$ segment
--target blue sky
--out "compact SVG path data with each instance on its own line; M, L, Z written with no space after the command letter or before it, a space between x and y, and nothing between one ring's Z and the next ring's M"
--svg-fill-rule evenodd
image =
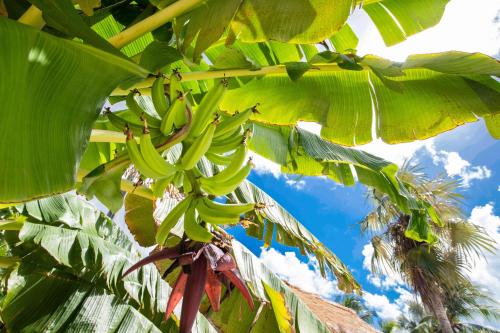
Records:
M364 302L384 319L394 319L401 311L405 311L404 302L410 295L401 281L393 277L375 278L368 269L370 250L367 237L361 236L356 224L372 207L365 197L365 188L360 185L347 188L324 179L307 177L299 179L281 174L275 164L256 157L256 169L249 178L274 198L298 219L349 266L365 291ZM461 127L428 140L392 146L376 141L361 148L399 164L411 157L417 160L431 176L443 173L462 182L462 193L465 197L464 210L471 221L483 227L500 243L500 141L492 140L481 120ZM499 2L495 0L482 0L478 2L467 0L452 0L448 6L442 21L438 26L410 38L405 42L390 48L385 47L380 37L363 12L358 12L349 22L361 40L357 52L362 55L370 53L396 60L404 60L408 54L455 50L483 52L492 56L499 56L500 26L497 18L500 8ZM242 229L234 229L233 233L274 271L289 282L323 297L332 299L337 293L334 280L321 278L315 266L314 259L301 256L295 250L275 243L272 250L262 250L260 241L246 237ZM500 302L500 257L498 252L487 255L487 260L479 260L470 277ZM317 133L318 127L313 124L300 124L307 129ZM487 324L500 328L499 322Z

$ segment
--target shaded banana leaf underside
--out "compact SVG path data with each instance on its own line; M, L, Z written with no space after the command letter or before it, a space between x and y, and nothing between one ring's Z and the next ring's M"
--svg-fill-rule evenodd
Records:
M238 40L245 42L275 41L299 44L317 43L329 38L341 30L349 16L357 5L361 5L375 25L387 45L391 45L401 42L410 36L435 25L440 21L449 0L408 0L403 2L395 0L383 0L366 4L361 1L345 0L313 0L305 1L301 0L277 1L253 0L213 0L205 3L176 20L175 29L181 44L181 50L188 55L195 59L212 44L221 38L228 27L230 31L229 36L237 36Z
M6 297L1 306L5 325L15 331L30 329L41 331L49 329L63 329L74 332L123 332L139 330L149 332L176 332L176 326L172 320L161 322L171 288L161 278L154 265L145 265L122 280L122 273L140 258L134 245L120 229L98 211L75 195L67 194L27 203L17 209L30 218L30 222L25 222L19 236L22 243L12 247L13 254L21 256L30 250L31 256L26 256L16 274L10 277L11 284ZM304 332L327 332L326 328L288 288L240 243L233 241L233 252L239 268L255 299L260 302L265 301L260 310L250 311L242 306L247 306L240 293L234 292L222 303L220 312L206 314L214 324L225 332L242 332L236 328L253 332L281 332L278 323L283 326L284 320ZM193 332L211 333L216 331L203 316L198 314ZM277 293L269 300L270 290L264 291L263 282ZM281 310L273 311L276 306Z
M30 218L29 222L25 222L19 234L22 243L14 249L16 255L26 258L18 270L18 275L37 283L25 283L16 288L9 289L6 299L2 304L2 310L4 321L8 328L49 327L56 325L63 327L74 327L74 331L87 332L92 327L91 331L106 332L143 326L145 330L169 332L171 326L177 326L170 320L164 323L163 315L171 290L153 265L146 265L122 280L122 273L141 258L135 244L108 218L80 198L71 194L52 197L28 203L19 209ZM211 333L215 331L202 315L197 315L197 332ZM30 248L35 249L35 254L25 256ZM41 294L45 288L55 292ZM40 298L40 302L33 302Z
M348 146L365 144L372 141L373 134L391 144L428 138L461 125L483 118L491 135L498 138L498 120L500 100L500 84L489 76L500 74L500 65L498 61L485 55L459 52L446 52L435 54L410 56L404 63L397 63L371 56L362 57L356 70L341 69L327 72L314 70L315 63L310 64L310 69L299 79L292 81L287 74L273 74L251 79L240 80L225 96L220 108L231 113L259 104L259 114L253 115L252 120L266 124L293 125L300 121L316 122L321 125L321 136L330 141ZM235 43L232 47L241 50L257 67L283 63L280 59L290 57L297 62L301 61L305 47L289 45L279 48L270 43L258 45L254 44ZM206 51L212 63L225 51L224 46L216 46Z

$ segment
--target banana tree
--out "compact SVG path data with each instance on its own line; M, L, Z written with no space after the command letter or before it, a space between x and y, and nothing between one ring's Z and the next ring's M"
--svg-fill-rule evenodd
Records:
M323 274L334 273L342 290L349 292L361 290L345 265L334 254L268 195L246 180L252 166L246 155L250 150L278 164L284 173L326 177L348 186L358 181L388 195L402 212L420 217L433 214L428 202L412 196L405 183L396 177L396 165L348 146L363 144L377 137L391 144L430 137L481 117L493 137L500 138L500 85L491 77L500 74L499 61L484 55L455 52L411 56L401 64L372 55L356 55L357 38L345 22L358 6L368 14L389 46L438 23L448 1L342 0L297 0L285 1L239 0L103 0L99 1L5 0L0 2L0 44L2 115L0 204L7 206L4 226L12 230L4 232L11 254L7 260L11 273L1 316L11 330L59 328L78 331L86 326L128 330L139 326L162 331L177 330L177 321L169 317L162 321L158 314L184 294L180 325L181 332L214 330L202 315L195 316L198 305L210 322L222 331L267 330L266 322L273 318L275 331L327 331L296 296L224 231L228 225L242 225L250 236L271 244L275 233L277 241L316 256ZM137 244L157 247L155 252L138 263L139 271L123 277L130 260L133 243L112 239L98 227L104 223L111 234L119 231L104 217L70 208L74 198L56 196L71 190L99 200L114 213L125 205L125 221ZM50 308L24 307L23 295L58 289L64 281L68 295L79 295L81 302L67 309L67 297L54 298ZM244 296L258 305L239 322L227 322ZM166 277L174 286L174 296L150 263L157 259L169 260ZM99 321L91 304L94 299L102 299L111 315ZM297 127L300 121L312 121L322 126L320 136ZM185 274L196 288L173 282L181 269ZM46 261L26 259L23 244ZM234 292L221 302L217 295L236 286L244 295ZM208 286L209 303L202 298L205 281ZM96 280L98 287L84 287ZM210 256L208 248L221 256ZM427 239L418 233L410 237ZM105 247L102 238L112 243ZM103 110L106 100L111 107Z

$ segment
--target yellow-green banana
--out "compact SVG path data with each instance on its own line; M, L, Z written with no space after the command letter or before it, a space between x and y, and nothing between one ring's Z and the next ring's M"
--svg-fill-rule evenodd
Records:
M214 236L210 232L198 223L196 217L196 212L195 208L196 204L192 203L188 209L185 214L184 221L184 230L186 234L191 240L195 241L206 242L210 242Z
M212 144L209 148L209 152L213 153L217 153L220 154L232 151L238 148L242 143L246 141L246 131L245 134L241 135L241 134L235 136L227 139L223 141L218 140L217 142L212 142Z
M142 109L135 99L135 91L132 91L127 95L126 100L126 104L129 110L133 112L139 119L145 119L149 125L150 127L159 128L161 123L160 120L150 115Z
M174 123L176 126L175 120L179 117L178 115L179 113L185 116L186 104L187 100L184 96L180 96L174 100L166 114L163 118L161 122L160 129L164 135L168 135L174 129Z
M181 82L181 75L175 69L174 71L169 78L169 94L170 102L173 103L179 96L183 94L183 92Z
M208 152L205 155L209 161L217 165L228 165L232 160L231 155L222 155L214 153Z
M240 214L228 214L219 210L210 208L205 204L204 200L198 200L196 208L201 219L208 223L213 224L235 224L239 222L240 218Z
M243 136L244 132L244 130L243 126L240 126L231 132L226 133L217 137L214 136L213 144L222 144L228 140L236 137L239 136L239 137Z
M224 93L226 90L226 85L225 81L220 81L215 84L206 94L203 98L201 102L193 116L193 120L192 127L190 133L190 137L195 138L202 134L209 123L214 119L217 107L223 97Z
M156 241L160 246L165 244L169 234L172 228L177 224L179 220L184 214L191 204L193 198L192 196L188 196L177 204L169 213L159 227L156 236Z
M181 158L181 164L183 169L188 170L192 169L206 152L210 146L216 126L216 122L212 122L209 126L201 136L197 137Z
M204 203L207 207L212 209L217 210L229 215L238 215L243 214L252 210L255 209L255 203L230 204L225 204L216 202L206 197L203 197Z
M255 112L253 107L247 110L240 113L236 113L231 117L221 122L218 126L213 138L217 138L224 135L232 132L249 120L250 117L253 112Z
M140 150L143 158L150 168L159 174L163 174L163 177L167 177L172 175L178 170L175 166L167 162L160 154L156 149L151 141L151 137L147 128L144 128L140 143Z
M224 182L229 179L233 177L240 169L245 160L247 153L247 149L246 144L242 143L237 149L233 155L233 158L230 164L224 169L218 173L211 177L205 179L204 181L207 182L217 183Z
M204 191L208 193L216 196L220 196L225 195L234 191L246 178L249 174L252 168L252 164L250 160L246 165L242 168L232 177L228 179L222 183L218 182L214 182L211 178L200 178L200 183L201 187Z
M126 145L128 154L132 162L137 170L143 175L148 178L152 178L154 179L166 177L163 174L159 173L152 169L144 159L139 149L139 147L133 136L132 131L127 131Z
M142 125L140 125L133 123L129 122L118 115L112 112L109 112L105 114L108 118L111 124L120 130L124 130L127 127L133 130L137 131L142 130Z
M152 101L156 111L160 117L163 117L168 109L169 105L166 98L165 94L164 83L164 77L160 74L154 82L151 89L151 93Z

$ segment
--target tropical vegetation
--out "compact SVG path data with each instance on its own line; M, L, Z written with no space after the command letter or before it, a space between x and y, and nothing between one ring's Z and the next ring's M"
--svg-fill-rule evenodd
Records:
M390 144L427 138L481 118L493 138L500 138L500 84L492 77L500 75L500 62L483 54L453 51L409 56L404 62L396 62L373 55L357 55L358 38L346 22L354 10L364 10L389 46L438 23L449 0L287 0L0 0L0 94L2 105L0 109L0 206L2 298L0 304L1 321L8 332L137 332L329 332L293 291L226 230L237 224L268 247L277 241L316 258L323 275L334 275L342 292L360 293L362 289L345 264L272 197L246 179L254 164L249 156L257 154L279 165L283 173L305 176L322 176L349 187L358 182L370 188L380 208L364 222L381 227L374 240L377 256L393 269L402 274L446 333L464 314L463 304L445 303L454 283L463 283L463 260L494 246L479 230L467 223L450 202L456 198L445 182L415 179L391 162L352 147L370 142L376 137ZM320 124L321 132L316 135L298 126L300 120ZM111 217L124 209L126 226L119 226ZM101 203L100 210L84 199Z

